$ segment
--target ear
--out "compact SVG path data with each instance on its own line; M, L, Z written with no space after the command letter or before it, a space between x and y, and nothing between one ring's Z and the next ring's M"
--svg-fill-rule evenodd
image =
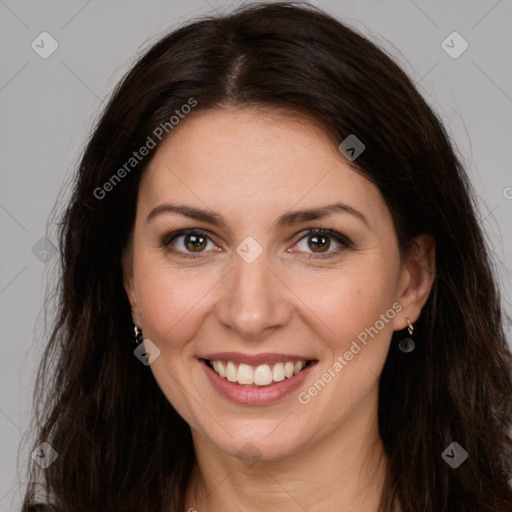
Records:
M400 330L407 327L407 318L413 324L419 317L423 307L427 301L434 281L436 268L435 265L435 241L432 235L428 234L422 234L414 239L412 247L406 256L402 266L397 301L402 305L402 309L399 315L395 316L393 323L394 330Z
M131 237L127 245L123 250L122 255L123 285L131 306L133 323L142 329L142 324L139 312L137 307L136 294L133 273L133 237Z

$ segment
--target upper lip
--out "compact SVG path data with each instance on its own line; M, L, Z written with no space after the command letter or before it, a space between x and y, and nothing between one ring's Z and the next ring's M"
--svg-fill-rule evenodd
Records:
M311 361L315 360L314 358L290 354L268 353L263 353L252 355L245 354L234 352L219 352L202 356L201 359L206 359L212 361L220 360L221 361L231 361L237 364L246 364L252 366L258 366L266 363L271 364L281 362L286 362Z

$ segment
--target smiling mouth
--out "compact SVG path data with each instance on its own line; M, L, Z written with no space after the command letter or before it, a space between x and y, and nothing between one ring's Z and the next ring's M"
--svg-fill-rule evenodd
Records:
M237 364L231 361L210 360L204 359L205 363L219 376L230 382L242 385L248 385L262 387L266 386L292 378L316 361L310 360L282 362L253 366L241 363Z

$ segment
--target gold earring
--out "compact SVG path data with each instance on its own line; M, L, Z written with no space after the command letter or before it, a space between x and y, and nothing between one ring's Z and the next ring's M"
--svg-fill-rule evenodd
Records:
M400 350L405 353L409 353L413 351L415 347L415 343L411 336L412 336L414 329L413 324L410 323L409 319L407 319L408 326L407 327L407 331L408 329L409 336L403 337L400 341L398 345Z
M138 345L143 342L143 338L142 331L138 326L134 324L134 328L135 340L136 344Z

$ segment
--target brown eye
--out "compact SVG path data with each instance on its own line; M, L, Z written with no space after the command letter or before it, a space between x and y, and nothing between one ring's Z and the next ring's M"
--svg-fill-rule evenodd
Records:
M193 252L200 252L206 247L207 243L206 244L207 237L199 234L186 234L184 240L184 245L187 249Z
M324 235L318 235L309 235L307 238L309 247L315 252L324 252L324 249L329 249L330 245L331 245L329 237Z
M180 256L187 257L195 257L192 253L200 254L204 253L208 245L208 242L212 243L208 235L200 231L190 230L185 230L169 235L163 239L163 244L167 247L172 246L172 251Z
M307 231L304 236L299 240L298 244L300 251L313 254L309 259L320 259L335 256L345 249L350 248L352 245L351 241L346 237L332 230L320 229L315 229ZM338 245L333 250L329 250L331 247L333 242ZM301 243L303 247L299 247ZM316 257L314 253L318 254Z

